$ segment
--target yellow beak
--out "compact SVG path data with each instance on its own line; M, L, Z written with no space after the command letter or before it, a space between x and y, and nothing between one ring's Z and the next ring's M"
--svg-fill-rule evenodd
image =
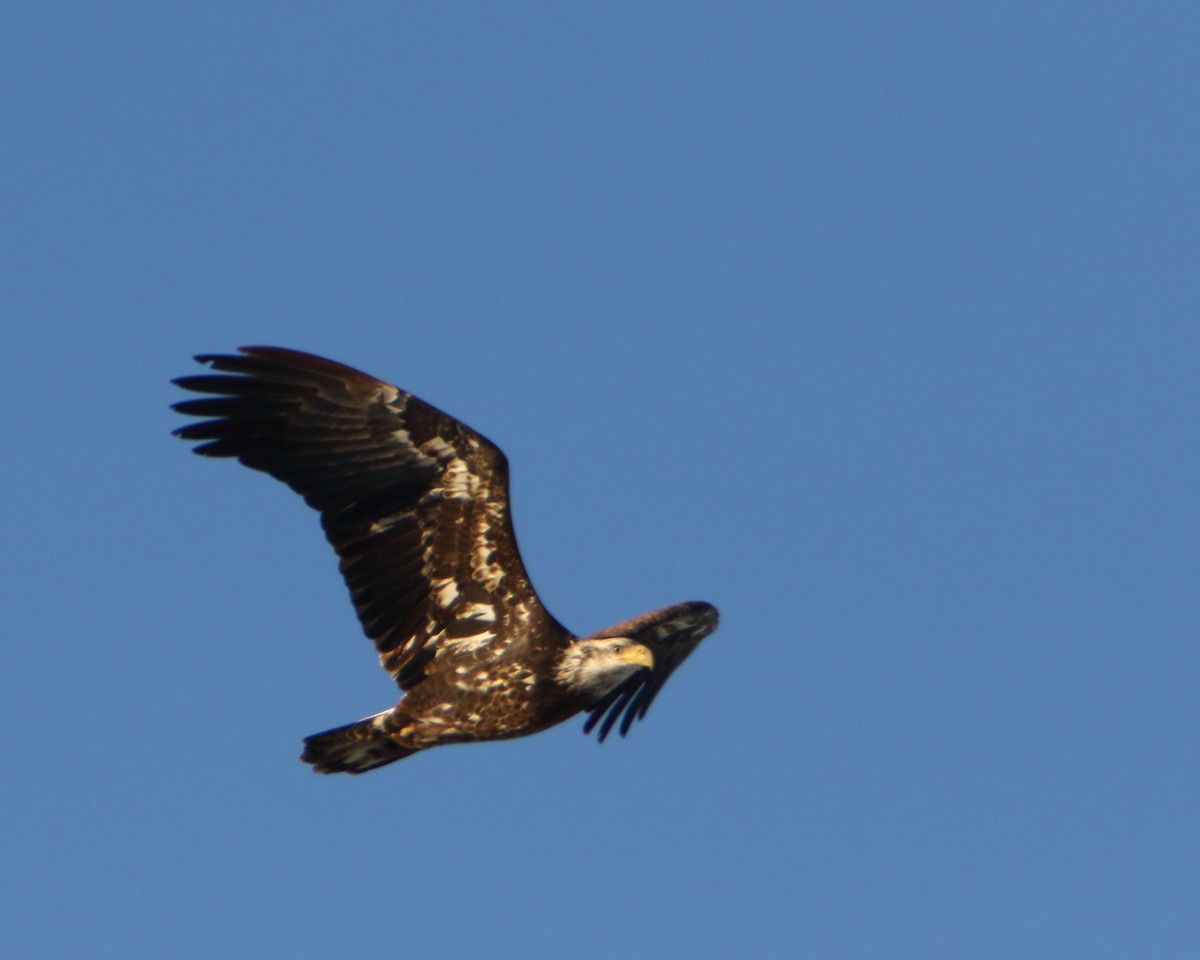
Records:
M623 662L628 663L647 668L653 668L654 664L654 659L653 654L649 647L642 644L635 643L626 648L620 655L619 659Z

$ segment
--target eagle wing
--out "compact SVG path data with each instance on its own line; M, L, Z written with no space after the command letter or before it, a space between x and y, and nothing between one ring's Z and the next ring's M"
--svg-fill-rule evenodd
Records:
M620 734L625 737L635 719L642 719L664 683L701 641L715 630L718 624L718 613L715 607L705 602L694 601L675 604L617 624L595 634L593 638L627 637L647 646L653 651L654 667L637 670L590 708L583 730L586 735L599 723L598 739L602 742L620 718Z
M341 570L365 634L376 644L382 665L405 690L425 677L425 668L439 651L496 651L531 636L569 637L538 600L518 554L508 504L508 470L505 455L483 436L412 395L350 367L302 352L270 347L242 347L237 355L202 355L195 358L220 374L183 377L174 382L185 389L211 395L173 405L181 413L211 418L174 431L185 440L202 441L193 451L203 456L232 457L287 484L320 514L325 535L339 556Z

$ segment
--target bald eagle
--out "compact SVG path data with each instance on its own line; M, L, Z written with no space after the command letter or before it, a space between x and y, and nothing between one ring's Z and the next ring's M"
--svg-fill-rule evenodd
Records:
M218 373L177 378L176 385L207 396L174 404L179 413L207 418L173 431L206 457L232 457L287 484L319 513L363 629L403 694L396 705L359 721L307 737L301 759L322 773L362 773L441 744L513 738L535 733L587 710L584 734L597 727L600 742L618 722L622 737L645 713L666 679L718 623L717 609L705 602L682 602L622 622L582 639L570 633L549 614L533 589L518 552L509 511L507 460L497 447L475 431L410 394L352 368L309 354L275 347L243 347L237 355L198 355L195 359Z

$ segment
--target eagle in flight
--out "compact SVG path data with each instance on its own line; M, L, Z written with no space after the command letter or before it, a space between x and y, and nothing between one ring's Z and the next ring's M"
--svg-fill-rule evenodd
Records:
M402 693L397 705L362 720L305 738L302 759L321 773L362 773L441 744L512 738L538 732L586 710L585 734L596 728L601 742L617 723L623 736L646 712L665 681L719 621L715 607L703 602L678 603L622 622L582 639L571 634L548 613L533 589L518 552L509 510L508 467L504 454L483 436L414 396L352 368L309 354L275 347L243 347L237 355L200 355L195 360L218 372L175 379L177 386L207 396L174 404L177 412L207 418L174 431L204 456L234 458L287 484L318 512L362 626Z

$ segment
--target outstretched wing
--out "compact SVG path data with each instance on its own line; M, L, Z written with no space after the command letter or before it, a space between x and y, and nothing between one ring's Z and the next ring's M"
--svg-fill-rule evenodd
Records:
M671 674L685 660L701 641L717 628L718 613L715 607L707 603L696 601L672 605L617 624L595 634L594 638L627 637L651 647L655 660L653 668L637 670L591 708L583 729L586 735L599 723L598 739L602 742L620 717L620 734L625 737L635 719L642 719L661 688Z
M518 553L509 513L507 461L502 452L481 435L414 396L349 367L305 353L272 347L243 347L237 355L203 355L195 358L220 374L183 377L173 382L186 389L212 396L174 404L178 412L211 418L174 431L182 439L200 441L196 454L234 458L287 484L320 514L326 536L340 557L340 569L365 632L378 648L382 665L405 690L423 678L425 665L441 650L499 650L530 635L564 630L539 603Z

